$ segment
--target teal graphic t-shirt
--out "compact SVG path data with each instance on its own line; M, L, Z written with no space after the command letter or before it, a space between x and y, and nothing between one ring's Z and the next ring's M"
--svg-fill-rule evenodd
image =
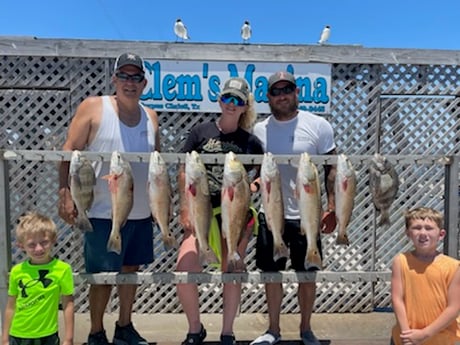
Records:
M16 297L16 304L15 311L10 330L10 335L23 338L39 338L51 335L58 331L58 312L60 297L63 295L72 295L74 292L74 286L72 270L70 265L58 259L54 258L50 263L42 265L33 265L28 261L23 262L14 266L10 272L8 294Z

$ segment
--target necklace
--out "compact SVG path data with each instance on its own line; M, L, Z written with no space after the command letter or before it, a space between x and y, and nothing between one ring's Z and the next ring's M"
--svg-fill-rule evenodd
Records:
M219 119L215 121L216 126L219 131L222 132L223 132L223 131L220 125L220 120Z

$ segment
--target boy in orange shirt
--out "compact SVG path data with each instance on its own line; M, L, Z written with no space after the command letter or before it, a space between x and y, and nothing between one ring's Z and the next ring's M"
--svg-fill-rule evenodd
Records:
M391 283L392 303L397 322L392 331L392 344L397 345L405 344L442 345L455 345L457 326L457 318L460 311L460 261L439 252L437 248L439 243L445 236L446 232L443 228L443 215L439 212L430 208L422 207L407 211L405 215L406 228L405 233L413 243L414 250L396 255L393 262Z

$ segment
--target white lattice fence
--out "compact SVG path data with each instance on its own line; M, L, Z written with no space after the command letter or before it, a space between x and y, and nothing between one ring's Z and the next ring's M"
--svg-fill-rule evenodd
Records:
M459 155L460 127L458 99L453 97L459 90L458 72L455 66L446 65L344 64L332 64L332 111L328 118L334 127L338 150L352 157L372 154L378 149L386 155ZM69 122L77 106L84 97L112 92L110 77L114 62L113 58L86 58L23 56L4 56L0 61L0 129L0 147L5 149L42 150L59 149L63 143ZM335 235L323 236L323 248L326 270L347 276L351 272L388 271L393 254L405 248L407 242L402 232L403 224L401 212L406 208L421 204L445 210L444 197L445 165L438 162L396 160L396 168L401 180L401 188L391 214L392 226L388 229L375 228L375 216L368 189L367 160L353 159L359 176L358 190L352 222L349 227L350 247L335 246ZM74 232L58 218L56 209L58 176L55 161L37 160L11 160L8 185L10 194L11 230L21 214L28 209L35 208L52 216L61 230L56 251L59 256L72 264L76 272L82 272L84 268L82 257L82 235ZM390 306L389 286L387 281L338 280L334 281L319 281L315 309L319 312L363 312ZM171 153L178 152L190 129L198 123L216 118L218 114L161 112L160 119L162 152ZM139 289L134 310L142 313L163 312L182 312L175 295L174 283L148 284L142 283ZM248 282L243 288L241 312L266 312L266 305L262 285ZM143 272L172 272L175 266L176 252L164 252L158 229L155 233L155 262L144 268ZM202 312L218 312L222 309L221 284L213 282L200 284ZM286 295L283 301L283 313L298 312L295 282L285 282ZM87 312L87 284L78 284L76 305L79 312ZM181 233L177 217L178 198L175 192L175 216L171 222L174 235L180 239ZM249 271L255 271L254 242L250 243L247 261ZM12 261L22 260L22 254L12 246ZM171 181L175 181L178 165L170 164ZM119 306L116 297L110 304L108 311L115 311Z

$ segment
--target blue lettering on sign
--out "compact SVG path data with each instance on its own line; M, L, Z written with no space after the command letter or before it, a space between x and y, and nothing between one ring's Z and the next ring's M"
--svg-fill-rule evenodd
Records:
M330 100L327 93L327 81L322 77L320 77L315 80L315 89L313 95L313 96L315 103L320 103L327 104Z
M161 62L159 61L152 63L145 61L145 67L147 76L151 76L149 86L144 92L140 99L144 101L150 100L172 102L172 101L187 102L198 102L203 101L202 87L202 83L206 78L208 88L206 97L212 102L217 102L221 87L222 82L219 76L210 73L208 63L203 63L201 77L197 74L184 74L176 75L169 73L162 75L161 66ZM328 89L327 80L323 77L319 77L313 80L308 77L296 77L296 83L299 89L299 103L327 104L331 101L328 95ZM254 95L255 102L260 103L268 103L267 93L268 87L268 78L264 76L259 76L255 77L256 69L256 64L247 64L246 68L241 74L244 79L248 82ZM168 109L200 109L199 103L168 103L164 107ZM229 78L241 76L235 63L229 63L227 67ZM303 109L318 112L325 111L325 106L304 106ZM293 64L288 64L285 70L295 75L295 70ZM156 109L163 109L163 105L148 105Z
M268 88L268 79L265 77L260 76L256 78L254 85L253 96L254 94L254 100L259 103L268 103L268 99L266 95Z
M209 87L208 93L208 97L211 102L215 102L219 99L218 98L220 90L219 84L220 86L220 78L217 76L211 76L209 79L208 87Z

